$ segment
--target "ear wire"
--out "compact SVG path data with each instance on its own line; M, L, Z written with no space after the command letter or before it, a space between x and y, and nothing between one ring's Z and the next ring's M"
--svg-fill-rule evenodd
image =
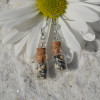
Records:
M48 23L46 23L46 25L42 28L41 29L41 47L43 48L45 44L46 37L43 31L48 25Z
M52 20L54 15L55 16L60 17L60 15L55 14L53 15L52 15L50 19L51 23L55 26L55 28L54 32L57 33L58 32L58 28L57 21L55 21L55 24Z
M54 41L58 41L58 36L57 38L58 32L58 26L56 17L54 21L51 20L53 20L53 16L62 17L59 15L55 14L51 16L50 20L51 22L54 26L54 30L55 34Z

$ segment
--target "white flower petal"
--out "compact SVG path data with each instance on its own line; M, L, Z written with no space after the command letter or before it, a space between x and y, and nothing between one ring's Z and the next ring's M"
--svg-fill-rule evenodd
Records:
M94 22L100 20L100 18L98 14L94 11L88 8L89 7L80 6L82 5L77 5L77 3L72 3L74 4L69 4L67 9L66 10L66 16L73 20L77 20L78 18L81 19L82 19L87 22Z
M22 51L27 43L27 41L29 37L30 34L29 34L25 36L19 43L15 44L14 49L15 55L18 56Z
M86 0L85 2L96 4L100 5L98 4L100 4L100 0Z
M2 31L9 31L16 25L18 25L23 22L27 20L28 19L30 19L38 14L40 12L34 12L34 13L24 16L14 20L10 21L6 23L5 23L2 29Z
M11 44L15 43L24 37L28 32L19 32L15 30L13 30L10 32L9 33L3 40L2 43L5 44Z
M81 3L83 2L80 3L76 3L80 5L86 6L95 10L98 12L100 12L100 6L90 4L86 3Z
M38 8L34 6L36 5L33 3L29 3L31 4L28 4L22 7L10 9L6 11L1 12L0 15L0 21L6 20L10 19L9 20L13 18L17 18L31 13Z
M73 61L74 55L74 51L72 50L70 50L70 53L66 55L67 64L69 64Z
M32 18L29 19L23 22L18 25L17 24L14 28L21 32L26 31L32 28L38 24L42 19L42 15L40 14L38 14Z
M71 49L76 52L80 52L81 50L81 46L85 43L84 42L80 36L81 35L74 33L76 32L73 32L71 28L68 24L69 23L64 22L60 17L59 20L58 20L61 25L61 29L63 36L65 39L67 46ZM80 44L79 42L80 40ZM82 45L80 45L81 43Z
M65 56L65 59L67 63L68 64L72 62L74 55L74 51L68 48L65 40L62 34L63 34L60 28L59 31L59 32L62 39L62 50Z
M82 20L77 20L75 21L67 21L70 25L72 28L73 29L78 32L80 33L84 33L85 34L89 29L88 25L86 24L87 23Z
M37 25L38 26L34 28L28 40L27 45L26 54L27 58L30 58L31 59L35 57L37 47L38 47L40 37L41 33L41 29L43 22L41 22Z
M92 28L89 26L89 29L87 33L86 34L82 34L82 35L84 39L84 40L88 41L92 41L95 40L95 34Z

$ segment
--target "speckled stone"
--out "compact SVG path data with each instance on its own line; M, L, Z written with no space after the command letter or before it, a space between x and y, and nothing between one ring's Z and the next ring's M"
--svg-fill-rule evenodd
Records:
M47 77L47 64L45 63L38 63L38 66L36 70L37 70L37 78L42 79L46 79Z
M54 59L54 65L57 71L64 70L66 68L65 64L65 60L63 55L59 54L61 55L58 55L53 57Z

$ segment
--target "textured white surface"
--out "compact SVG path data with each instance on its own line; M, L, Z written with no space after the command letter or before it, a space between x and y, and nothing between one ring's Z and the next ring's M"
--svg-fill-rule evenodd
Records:
M69 65L68 64L69 70L67 71L65 71L57 74L55 73L53 68L51 67L47 69L49 69L48 74L48 79L46 80L37 80L35 76L34 69L32 66L30 66L24 62L21 58L15 57L14 53L9 49L8 49L5 47L0 43L0 100L100 100L100 31L97 35L96 33L97 38L96 41L92 42L88 42L85 48L82 52L83 53L74 56L74 58L73 62Z
M97 40L93 42L89 43L87 43L86 47L82 52L82 53L75 57L73 61L69 66L69 71L67 72L65 71L56 75L53 71L53 67L49 69L48 78L49 79L40 81L35 78L35 74L33 68L24 62L24 61L17 57L15 57L13 53L8 49L2 46L4 45L0 44L0 100L100 100L100 39L100 32L97 36Z

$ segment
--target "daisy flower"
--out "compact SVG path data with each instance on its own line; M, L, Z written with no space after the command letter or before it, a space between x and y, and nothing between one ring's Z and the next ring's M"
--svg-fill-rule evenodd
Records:
M50 19L55 19L57 20L57 24L60 25L59 32L65 42L66 46L69 50L70 51L66 54L67 56L69 52L70 53L70 57L72 57L71 51L78 52L80 52L83 48L85 43L85 39L87 41L93 41L95 38L95 34L92 29L89 25L89 23L93 23L99 21L100 19L100 17L98 13L100 12L100 8L99 3L100 5L100 0L9 0L9 4L7 6L8 8L4 10L1 10L0 15L0 25L2 32L3 36L1 39L3 44L12 44L16 55L24 54L28 59L34 59L36 54L36 48L38 48L38 45L40 41L41 33L41 28L45 26L46 23L48 23L47 27L45 29L46 36L49 38L50 34L53 32L52 29L52 23ZM58 15L60 16L55 16Z

